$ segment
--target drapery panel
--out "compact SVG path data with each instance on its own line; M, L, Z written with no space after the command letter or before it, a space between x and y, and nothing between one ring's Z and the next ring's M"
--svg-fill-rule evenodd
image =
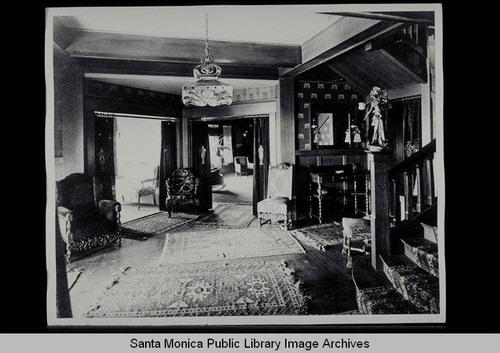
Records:
M160 210L166 210L166 181L177 167L177 156L176 133L176 123L171 121L161 121L161 150L160 167L158 175L159 191L159 206Z
M256 216L257 213L257 203L267 197L268 174L269 162L269 119L266 117L254 117L254 144L253 148L254 164L253 211Z
M193 170L201 179L201 185L203 197L202 198L200 208L203 212L212 208L211 177L211 167L209 147L209 134L208 125L206 122L199 120L190 120L190 127L190 165Z
M413 145L419 148L423 147L422 146L421 135L422 135L421 122L421 100L420 96L402 100L403 110L404 136L404 143L410 142Z
M95 176L101 180L103 188L102 193L103 199L116 200L114 189L115 183L115 168L114 133L114 119L112 118L95 116Z

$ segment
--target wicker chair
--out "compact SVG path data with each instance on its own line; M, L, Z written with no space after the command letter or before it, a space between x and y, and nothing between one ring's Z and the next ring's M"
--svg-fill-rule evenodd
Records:
M278 224L283 223L283 224L287 230L291 223L291 218L290 205L292 197L293 167L291 164L277 164L279 165L269 167L268 190L268 198L258 202L257 205L257 214L260 226L268 222Z
M102 184L97 177L92 178L84 174L76 173L68 176L64 179L57 182L57 213L61 234L66 245L66 259L68 263L112 245L121 246L121 231L120 218L121 204L116 201L102 199Z

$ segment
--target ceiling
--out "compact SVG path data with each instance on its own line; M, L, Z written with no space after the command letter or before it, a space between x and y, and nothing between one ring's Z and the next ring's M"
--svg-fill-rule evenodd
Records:
M268 6L250 6L188 6L166 7L105 7L54 9L54 16L73 16L68 26L73 28L123 34L143 35L172 38L182 38L205 39L206 33L205 14L208 14L208 20L209 40L218 40L240 42L291 44L300 45L336 21L341 17L318 13L322 11L332 10L331 6L279 5Z
M273 5L251 6L188 6L166 7L120 7L50 8L48 12L48 24L53 23L52 40L65 52L79 62L83 69L85 77L100 81L161 92L180 95L182 85L193 82L192 70L204 52L205 28L205 15L208 14L208 33L210 53L215 57L215 63L222 67L221 81L232 85L234 89L271 86L277 84L279 77L316 57L321 57L326 51L341 47L360 34L368 38L370 31L384 22L377 19L352 16L353 12L339 12L357 10L361 5L317 5ZM321 77L329 73L330 77L339 77L331 71L323 69L317 73Z

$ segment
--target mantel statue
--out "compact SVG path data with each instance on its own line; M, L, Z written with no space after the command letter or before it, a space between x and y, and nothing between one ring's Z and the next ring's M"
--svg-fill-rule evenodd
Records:
M369 148L373 151L379 151L387 147L388 144L386 139L385 130L385 121L387 118L387 111L389 103L387 92L376 86L374 86L370 93L371 102L369 102L369 107L366 112L365 121L371 117L371 125L373 128L373 132Z

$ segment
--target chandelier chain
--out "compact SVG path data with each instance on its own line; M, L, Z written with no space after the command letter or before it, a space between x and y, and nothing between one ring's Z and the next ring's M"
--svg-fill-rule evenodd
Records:
M209 13L205 14L206 33L205 43L205 47L206 55L208 56L209 51L208 40L208 14Z
M214 56L209 54L208 25L208 12L205 15L206 34L205 43L205 53L201 58L201 63L193 69L193 75L198 81L193 84L183 86L182 91L182 99L185 106L196 106L200 107L208 105L210 106L231 105L233 98L233 90L231 86L218 81L221 74L221 67L214 63Z

